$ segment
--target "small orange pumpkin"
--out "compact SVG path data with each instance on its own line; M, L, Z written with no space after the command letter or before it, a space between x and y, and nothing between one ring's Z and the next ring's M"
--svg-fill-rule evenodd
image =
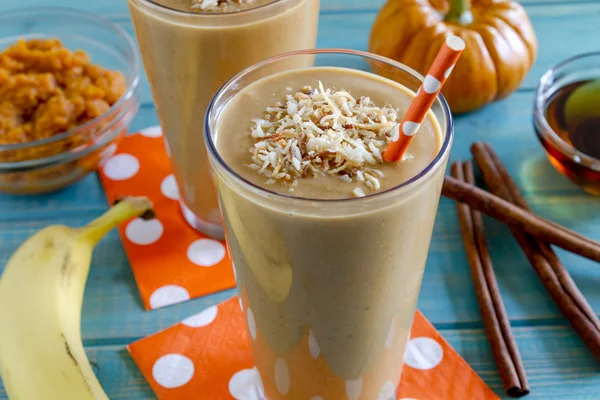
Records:
M537 54L537 40L531 23L523 7L514 1L506 0L406 0L388 0L379 13L372 29L370 41L370 51L398 61L413 68L422 74L426 73L446 37L454 33L465 40L467 47L442 91L453 112L469 112L496 100L504 98L517 89L535 61Z

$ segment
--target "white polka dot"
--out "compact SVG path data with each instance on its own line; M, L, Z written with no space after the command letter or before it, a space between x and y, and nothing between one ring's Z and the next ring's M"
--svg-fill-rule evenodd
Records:
M247 314L248 328L252 339L256 340L256 324L254 316L252 311L250 307L247 310Z
M395 318L393 318L389 328L388 331L385 342L385 345L388 349L392 347L394 339L395 325Z
M439 90L441 83L440 81L431 75L428 74L425 78L425 79L422 86L424 91L429 94L432 94Z
M101 160L101 161L100 165L103 166L108 160L112 155L114 155L117 150L117 146L114 142L103 149L100 156Z
M196 192L194 187L191 183L187 182L189 183L184 182L184 194L185 194L184 198L188 200L190 203L194 203L196 198ZM194 215L191 211L190 209L189 212L193 215ZM195 215L193 219L197 218L195 217Z
M259 395L260 400L265 400L264 389L264 387L261 375L259 370L255 367L253 368L256 374L257 378L257 387Z
M346 381L346 393L348 397L349 400L357 400L359 397L361 393L362 389L362 379L358 379L354 380Z
M417 132L420 127L420 124L414 122L408 121L407 121L403 123L402 128L403 133L407 136L414 136Z
M309 348L311 355L314 359L317 359L320 353L320 348L318 344L315 336L312 330L310 330L308 340Z
M225 256L226 252L225 248L221 242L211 239L200 239L193 242L187 249L187 256L190 261L199 266L206 267L210 267L215 265L221 261Z
M463 39L458 36L454 35L447 37L446 40L446 44L452 49L456 51L461 51L465 49L466 45Z
M193 328L197 328L206 326L212 323L216 319L218 312L218 306L212 306L199 313L187 318L182 321L182 324Z
M162 224L158 219L144 220L141 218L137 218L129 222L127 226L126 225L125 233L128 240L137 245L147 245L152 244L159 240L165 230Z
M380 391L378 395L377 400L394 400L396 399L395 394L395 389L394 384L390 381L386 381L388 382L385 382Z
M110 179L118 181L126 180L134 176L138 172L140 165L138 159L130 154L123 153L115 155L108 159L103 168L104 174Z
M187 384L192 378L194 374L194 365L190 359L180 354L168 354L161 357L154 363L152 371L153 377L157 383L166 388L176 388Z
M235 265L233 261L232 262L232 268L235 282L237 283L237 274Z
M238 297L240 308L243 312L244 309L243 302L241 297L239 295Z
M395 124L395 125L390 132L392 141L397 141L400 135L400 124Z
M455 66L456 65L453 65L447 69L444 74L444 77L447 79L449 77L453 70Z
M443 350L440 344L431 338L423 337L418 337L410 340L407 344L404 358L406 364L413 368L420 370L429 370L439 365L443 358Z
M231 377L228 385L230 394L237 400L262 400L263 398L262 380L260 374L256 368L251 369L245 369L238 372Z
M283 359L277 359L275 366L275 382L279 392L282 394L287 394L289 390L290 382L288 367Z
M182 287L175 285L166 285L155 290L150 297L149 301L152 309L155 309L175 304L189 300L190 296L186 289Z
M314 396L311 400L323 400L322 397L318 396Z
M160 127L161 126L153 126L141 130L139 133L143 136L151 138L156 138L162 136L162 131Z
M179 200L179 193L176 180L173 174L170 174L162 180L160 188L163 195L168 198L172 200Z
M171 151L168 143L165 137L164 142L165 150L168 157L171 158Z

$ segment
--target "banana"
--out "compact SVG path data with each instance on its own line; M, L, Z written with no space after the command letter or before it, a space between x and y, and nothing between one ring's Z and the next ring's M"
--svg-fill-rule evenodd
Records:
M58 225L44 228L25 241L11 257L0 280L0 375L10 400L91 400L108 399L93 371L82 344L80 325L83 296L93 249L101 238L120 223L132 217L140 216L150 209L151 203L147 198L125 198L101 216L83 228L76 229Z

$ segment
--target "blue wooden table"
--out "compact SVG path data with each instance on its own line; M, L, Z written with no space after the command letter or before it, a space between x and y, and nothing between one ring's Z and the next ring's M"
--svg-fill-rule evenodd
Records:
M453 160L469 157L469 145L476 140L488 140L493 144L524 192L535 212L593 238L600 239L600 199L586 194L556 172L545 158L534 134L531 121L534 87L543 72L557 62L579 53L600 50L600 0L522 0L536 29L539 41L539 58L521 88L507 99L456 120L456 142L450 156ZM562 317L539 281L505 226L494 221L485 220L500 286L532 389L529 399L600 399L600 367ZM154 395L126 351L125 345L169 326L194 313L231 296L233 291L223 292L158 311L144 312L118 233L112 232L96 249L85 297L82 321L83 338L90 357L97 366L96 373L111 399L151 399ZM418 306L451 344L498 394L502 395L502 385L483 328L461 240L454 203L442 198ZM81 226L107 209L107 202L96 175L91 175L79 183L58 193L39 197L16 197L0 196L0 266L4 265L11 254L25 238L47 225L56 223ZM322 6L318 46L366 50L371 25L383 0L322 0ZM558 252L578 286L596 311L600 311L600 266L571 254ZM125 0L107 0L84 2L77 0L56 0L52 4L86 9L107 16L133 35L133 29ZM147 83L144 78L142 93L142 106L132 126L134 130L158 123ZM25 6L47 5L47 0L1 0L0 11ZM0 384L0 399L7 398Z

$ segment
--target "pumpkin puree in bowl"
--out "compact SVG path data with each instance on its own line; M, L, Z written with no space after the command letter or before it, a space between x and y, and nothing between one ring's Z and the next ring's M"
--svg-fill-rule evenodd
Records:
M63 47L61 41L56 39L41 39L25 40L21 39L0 53L0 145L14 144L30 142L51 137L68 131L103 114L124 94L127 88L125 78L121 72L107 70L90 62L89 56L82 50L73 51ZM71 142L72 147L78 143Z

